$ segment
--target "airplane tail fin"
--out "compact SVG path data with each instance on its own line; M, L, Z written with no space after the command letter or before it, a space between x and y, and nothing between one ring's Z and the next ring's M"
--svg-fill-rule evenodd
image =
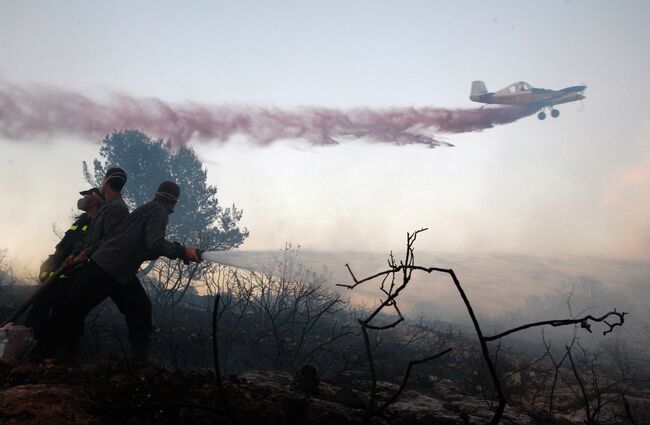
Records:
M478 100L479 99L481 95L488 93L487 89L483 81L474 81L472 82L470 99L474 101Z

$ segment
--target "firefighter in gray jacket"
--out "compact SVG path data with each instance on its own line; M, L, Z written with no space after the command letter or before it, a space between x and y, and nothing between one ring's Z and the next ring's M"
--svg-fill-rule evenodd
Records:
M167 181L159 185L154 200L134 210L115 231L112 237L104 242L91 256L87 266L80 271L72 286L69 297L58 314L54 315L47 328L48 334L41 342L44 350L56 350L58 343L63 343L68 355L73 360L76 355L77 343L83 331L84 319L91 310L109 296L124 305L133 319L142 325L140 332L132 328L129 336L133 356L145 357L149 338L152 329L148 318L150 302L144 289L138 281L133 278L144 261L154 260L162 256L196 262L200 261L195 248L187 247L165 240L165 233L169 214L171 214L180 194L180 188L176 183ZM138 321L139 311L143 313Z
M72 254L65 260L65 264L69 266L85 262L99 247L104 242L110 238L115 230L129 214L129 210L122 197L121 192L127 180L126 172L122 168L114 167L108 170L105 175L102 186L102 195L105 202L101 207L93 221L87 235L77 246Z

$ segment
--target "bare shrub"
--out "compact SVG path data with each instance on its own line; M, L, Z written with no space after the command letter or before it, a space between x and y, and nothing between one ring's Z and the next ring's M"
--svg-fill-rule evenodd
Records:
M16 282L13 271L13 267L10 261L7 249L0 249L0 306L4 305L5 306L10 307L15 305L15 301L11 293L11 288Z
M349 367L351 352L349 345L356 345L351 338L356 333L346 309L350 302L324 286L328 281L328 275L308 269L298 261L299 251L288 244L280 255L276 255L260 266L261 271L246 271L229 269L221 267L211 268L206 278L207 290L221 296L221 307L218 318L222 343L222 363L225 370L233 372L248 368L266 368L280 370L293 370L305 364L314 364L323 372L333 372L337 369Z
M392 253L388 257L388 269L361 279L357 278L350 267L346 265L353 281L351 285L343 284L338 285L352 290L367 282L381 279L379 287L384 297L368 316L358 320L362 333L370 374L370 397L364 417L365 424L374 416L381 415L386 408L400 396L408 381L414 367L435 360L452 351L453 346L434 354L430 351L423 356L408 361L401 384L393 394L380 402L377 395L377 383L378 377L376 364L371 344L370 332L382 332L396 327L405 320L398 303L398 297L411 281L413 272L418 271L428 273L437 272L449 274L465 306L479 341L483 359L487 367L492 384L498 403L490 423L494 425L500 421L507 402L502 380L497 371L494 355L490 355L489 342L498 342L496 354L502 338L526 329L545 326L553 327L579 325L581 329L592 332L593 323L606 325L603 335L611 333L614 328L623 325L626 313L613 310L601 316L588 315L566 319L556 319L524 324L490 336L485 336L468 297L452 269L416 265L413 247L418 235L428 229L421 229L407 235L405 259L397 263ZM570 349L567 356L571 358Z

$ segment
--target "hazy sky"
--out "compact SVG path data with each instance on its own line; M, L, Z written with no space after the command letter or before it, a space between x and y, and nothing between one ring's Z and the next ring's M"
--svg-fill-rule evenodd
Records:
M209 181L218 186L221 203L245 209L242 224L252 232L242 249L277 249L289 240L306 248L383 251L401 248L405 232L422 226L432 229L421 239L420 249L463 253L486 251L549 255L589 255L650 260L650 19L650 2L550 1L476 1L299 1L177 2L116 1L6 2L0 3L0 81L11 84L47 84L95 96L114 91L178 102L290 107L321 106L334 108L411 106L476 107L468 99L471 81L481 79L493 91L520 79L539 87L556 88L585 83L588 87L584 103L560 105L561 117L538 122L535 116L482 132L445 137L457 147L430 149L417 146L389 146L356 141L333 147L313 147L295 140L260 149L240 138L224 146L210 143L193 144L208 168ZM84 188L80 161L96 158L100 140L82 140L65 136L39 137L20 141L0 139L0 248L8 248L13 259L32 268L55 244L52 222L63 229L69 222L80 189Z

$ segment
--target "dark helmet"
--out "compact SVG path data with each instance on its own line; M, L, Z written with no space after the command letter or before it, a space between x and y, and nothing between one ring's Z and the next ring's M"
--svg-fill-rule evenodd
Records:
M107 184L114 190L120 192L124 186L127 180L127 175L125 171L121 168L117 167L112 167L107 171L104 179Z

